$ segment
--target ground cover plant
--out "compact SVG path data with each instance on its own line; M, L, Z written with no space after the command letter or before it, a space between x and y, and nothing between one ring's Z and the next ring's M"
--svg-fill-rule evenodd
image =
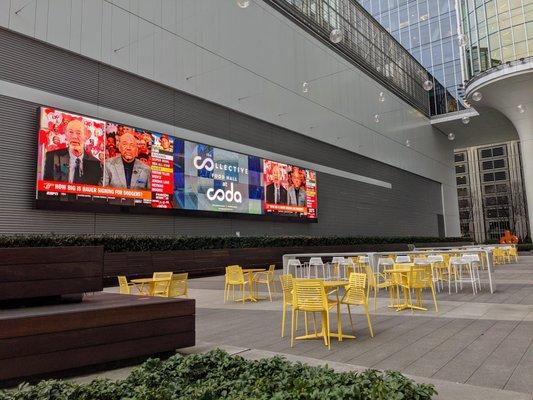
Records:
M357 400L361 399L378 400L422 400L431 399L436 392L433 386L425 384L417 384L397 372L381 372L370 370L360 373L338 373L327 367L312 367L299 363L291 363L279 357L254 361L248 361L238 356L232 356L220 350L215 350L206 354L186 356L175 355L166 360L151 359L135 370L125 379L117 381L95 380L87 385L58 380L42 381L34 386L24 385L13 391L0 391L0 400L213 400L217 399L240 400Z

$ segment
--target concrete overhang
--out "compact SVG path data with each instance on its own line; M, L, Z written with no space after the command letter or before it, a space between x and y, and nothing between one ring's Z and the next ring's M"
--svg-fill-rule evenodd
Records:
M494 108L490 107L479 106L479 107L467 109L452 113L445 114L441 116L436 116L431 118L431 124L447 136L450 132L455 134L455 148L483 145L511 140L517 140L518 136L515 128L509 119L503 114ZM464 124L462 118L469 117L469 124Z

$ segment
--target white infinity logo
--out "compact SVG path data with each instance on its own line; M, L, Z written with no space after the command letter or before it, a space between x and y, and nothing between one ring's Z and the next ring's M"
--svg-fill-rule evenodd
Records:
M202 158L199 156L195 156L193 160L193 163L196 169L200 170L205 168L208 171L213 171L214 167L214 163L212 159L211 158L207 158L202 161Z
M208 199L212 201L216 199L220 201L226 200L227 202L231 202L242 203L242 194L238 191L234 191L234 186L232 182L229 189L225 191L220 188L215 191L213 188L208 189L206 193Z

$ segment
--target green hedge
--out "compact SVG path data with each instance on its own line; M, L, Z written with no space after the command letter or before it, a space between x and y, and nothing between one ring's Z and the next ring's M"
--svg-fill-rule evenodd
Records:
M518 244L517 247L518 251L529 251L533 250L533 244L529 243L526 243L522 244Z
M0 247L43 247L66 246L88 246L103 245L106 252L145 251L192 250L236 248L277 247L314 246L352 245L361 244L422 243L451 242L465 241L461 238L404 237L308 237L298 236L276 237L238 237L234 236L220 237L211 237L129 236L93 235L16 235L14 236L0 236Z
M371 370L361 373L348 372L339 374L326 367L312 367L299 363L292 364L278 357L256 361L248 361L239 356L233 357L219 349L203 355L195 355L186 357L174 356L165 361L151 359L135 370L123 381L95 380L88 384L80 384L55 380L43 381L35 386L24 386L13 392L0 392L0 400L177 400L213 400L217 399L238 400L321 400L325 399L334 400L401 400L422 400L431 399L436 392L433 386L425 384L417 384L397 372L380 372Z

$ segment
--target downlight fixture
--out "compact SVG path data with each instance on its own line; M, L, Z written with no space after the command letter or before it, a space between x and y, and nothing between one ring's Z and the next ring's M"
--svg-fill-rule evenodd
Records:
M336 44L340 43L343 39L343 32L339 29L336 28L331 31L329 37L331 42Z
M483 97L481 92L475 91L477 92L474 92L472 96L472 100L476 101L477 102L481 101Z
M237 0L237 5L241 8L245 8L249 7L250 3L250 0Z
M424 90L429 92L430 91L433 89L433 82L430 80L426 80L423 84L423 88Z

